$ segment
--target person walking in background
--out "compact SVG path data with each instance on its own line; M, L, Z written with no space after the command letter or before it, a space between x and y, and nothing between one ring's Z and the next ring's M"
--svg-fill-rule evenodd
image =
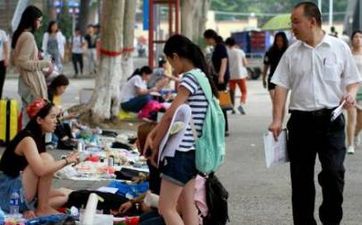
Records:
M343 113L338 116L331 112L341 104L347 109L354 106L356 93L362 80L352 56L350 49L344 41L326 34L321 27L321 14L317 5L311 2L300 2L294 8L291 16L292 30L298 41L288 48L282 57L277 68L274 73L271 82L276 84L273 106L273 120L269 128L276 140L282 130L284 112L288 91L291 90L289 109L291 115L287 124L288 134L288 153L290 161L293 218L295 225L316 225L317 223L314 217L315 197L314 169L317 155L321 165L321 171L317 177L322 190L322 203L319 209L319 217L323 225L339 225L342 219L343 212L342 208L345 170L344 161L346 153L345 138L345 122Z
M246 79L248 74L246 69L247 61L244 51L239 48L236 43L234 38L230 37L226 39L225 43L228 48L229 65L230 75L230 80L229 85L230 93L233 105L235 108L235 92L236 86L237 84L241 92L240 103L237 109L241 114L245 114L244 106L246 102L247 94L247 88ZM235 113L235 109L233 109L232 112Z
M77 77L80 70L80 74L83 75L83 50L86 45L86 44L79 28L76 28L75 30L75 34L72 38L71 40L72 52L72 60L74 68L75 73L74 77ZM78 67L78 63L79 65L79 70Z
M48 68L48 73L51 73L53 67L51 61L47 60L39 60L38 55L38 50L33 33L40 28L42 19L42 13L36 6L28 6L23 13L18 26L13 35L11 46L14 51L13 53L14 63L20 74L19 79L18 92L21 98L22 104L23 125L26 125L29 120L26 112L25 112L27 105L37 98L47 98L47 88L45 78L42 72L43 69Z
M217 34L217 32L211 29L207 29L203 35L205 40L207 44L213 46L214 48L211 59L213 68L214 68L216 74L213 74L214 83L219 91L227 91L227 85L230 79L229 65L228 56L227 50L223 42L222 37ZM225 120L225 136L229 136L229 129L227 115L227 110L223 108L223 112Z
M4 31L0 29L0 100L2 97L2 93L5 80L6 73L6 69L9 63L9 47L8 38L5 32L6 31Z
M263 87L268 89L270 96L272 102L273 102L275 89L275 84L272 83L271 80L275 70L276 69L281 58L284 53L288 47L288 40L286 34L283 32L278 32L275 36L273 44L271 48L265 53L264 60L264 69L263 67L262 77ZM267 78L267 75L267 74L269 70L269 74Z
M362 96L362 89L360 88L357 94L357 103L356 107L350 108L347 112L347 145L348 143L347 153L354 154L356 145L359 145L360 140L359 139L359 134L362 128L362 102L361 104ZM362 31L354 31L351 37L352 51L353 57L355 61L360 74L362 74Z
M51 21L48 26L47 31L43 34L42 48L44 55L49 55L54 62L57 68L60 73L62 72L63 68L62 62L64 58L64 37L60 31L59 33L58 25L56 21Z
M97 55L96 50L97 36L95 33L93 25L88 25L87 29L87 33L84 38L85 38L87 45L87 53L88 65L88 69L90 74L92 73L96 74L97 70L96 72L97 58L96 60Z

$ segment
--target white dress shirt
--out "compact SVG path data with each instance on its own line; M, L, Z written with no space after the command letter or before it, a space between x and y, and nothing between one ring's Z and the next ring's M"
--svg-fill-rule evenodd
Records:
M273 76L271 82L286 89L291 90L290 102L289 109L293 110L310 111L318 110L324 108L333 108L339 105L339 103L346 91L346 86L355 83L360 83L362 80L351 53L350 49L345 42L329 35L325 35L321 42L314 48L301 41L298 41L291 45L283 55Z

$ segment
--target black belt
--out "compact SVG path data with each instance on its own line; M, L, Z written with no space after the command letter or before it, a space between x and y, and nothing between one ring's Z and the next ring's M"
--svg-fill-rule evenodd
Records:
M289 110L289 113L296 115L303 116L321 117L330 116L334 108L330 109L325 108L321 109L313 111L307 111L293 110Z

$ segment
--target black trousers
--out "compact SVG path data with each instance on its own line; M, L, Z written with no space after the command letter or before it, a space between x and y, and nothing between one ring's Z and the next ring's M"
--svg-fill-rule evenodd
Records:
M77 65L79 62L79 68L82 75L83 71L83 54L73 53L72 54L72 60L74 68L75 73L77 76L79 71L78 69L78 65Z
M321 187L323 200L319 210L319 215L320 219L324 225L339 225L343 214L342 207L345 169L343 164L346 152L345 141L345 120L343 114L334 121L330 121L332 110L325 109L311 112L292 111L290 119L287 124L288 132L288 151L290 159L290 165L292 188L292 202L294 225L317 225L314 215L315 195L314 170L316 157L318 154L322 169L318 176L318 180Z
M6 71L6 66L4 65L4 61L0 61L0 99L2 98L3 86L4 86Z

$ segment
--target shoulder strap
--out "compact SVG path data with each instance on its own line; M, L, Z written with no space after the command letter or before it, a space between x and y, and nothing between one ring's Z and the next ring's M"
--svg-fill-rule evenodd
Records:
M188 73L191 75L197 80L205 95L205 96L209 103L212 99L212 93L210 85L208 79L207 80L206 75L201 74L198 70L196 73Z
M195 73L188 73L197 80L204 93L206 98L209 103L210 104L211 104L212 98L212 93L210 85L208 80L206 77L206 75L201 74L198 70L194 70L197 72ZM190 123L193 134L193 135L195 142L198 138L194 123L192 116L191 115Z

